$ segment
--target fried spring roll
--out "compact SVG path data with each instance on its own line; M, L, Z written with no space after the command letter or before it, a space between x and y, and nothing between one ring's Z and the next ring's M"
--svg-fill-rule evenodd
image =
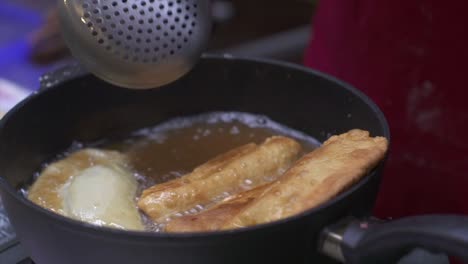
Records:
M364 176L383 159L388 147L388 141L382 137L370 137L368 131L353 130L341 135L332 137L319 148L303 157L292 167L262 195L249 204L240 212L225 223L222 229L230 229L244 227L279 220L297 214L321 204L334 197Z
M226 193L232 195L272 181L282 174L298 157L301 146L295 141L286 137L276 136L267 139L262 145L249 144L217 157L194 170L192 173L175 180L153 186L143 191L138 203L139 208L150 217L153 221L160 222L173 214L191 209L198 205L205 205L209 204Z
M173 219L166 226L165 232L194 232L215 231L220 229L224 224L230 220L249 204L264 193L272 184L270 183L258 187L248 191L242 192L236 195L229 197L212 207L195 215L188 215Z

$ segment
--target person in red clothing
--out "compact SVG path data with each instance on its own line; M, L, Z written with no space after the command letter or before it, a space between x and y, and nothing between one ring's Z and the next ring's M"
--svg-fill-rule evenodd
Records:
M466 78L468 74L468 15L468 1L462 0L445 1L429 0L321 0L313 24L313 38L306 53L305 65L335 76L353 85L371 97L381 108L389 121L392 137L391 152L375 208L375 214L380 217L399 217L430 213L468 214L468 84Z
M441 213L468 214L468 84L467 80L468 70L468 1L462 0L445 1L429 0L345 0L321 0L314 22L314 33L304 61L306 65L335 76L354 85L368 95L381 107L389 121L392 135L392 148L374 213L381 217L399 217L418 214Z

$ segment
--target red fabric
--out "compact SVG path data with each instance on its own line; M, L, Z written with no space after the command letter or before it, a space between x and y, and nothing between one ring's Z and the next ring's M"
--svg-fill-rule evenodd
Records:
M321 0L318 11L314 19L313 39L306 55L305 64L343 79L365 92L382 108L391 126L392 140L392 149L375 210L379 217L397 217L428 213L445 213L468 214L468 65L468 0L439 1L435 0Z

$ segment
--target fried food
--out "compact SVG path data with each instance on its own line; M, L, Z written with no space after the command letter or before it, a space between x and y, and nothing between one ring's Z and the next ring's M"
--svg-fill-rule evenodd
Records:
M270 222L285 218L315 207L331 199L364 176L383 159L388 147L388 141L382 137L370 137L369 132L355 129L340 135L331 137L319 148L303 157L264 193L246 206L237 214L225 223L221 229L232 229Z
M117 228L122 229L143 230L144 228L136 204L135 197L137 189L137 183L131 172L118 166L107 166L97 165L84 170L70 180L69 187L62 191L62 195L64 204L64 209L68 216L83 221L97 225Z
M271 182L248 191L242 192L236 195L229 197L212 207L196 215L188 215L176 218L167 223L165 231L170 232L193 232L214 231L218 230L223 226L249 204L262 195L271 185Z
M94 149L85 149L76 152L61 160L48 165L28 191L28 198L35 203L54 212L79 220L98 225L124 229L142 230L143 226L136 205L135 197L137 188L137 183L131 172L127 167L127 161L125 156L115 151L106 151Z
M295 140L280 136L275 136L267 139L262 145L249 144L230 151L209 161L197 168L191 173L180 178L145 189L138 202L138 207L154 221L159 222L163 221L168 217L176 213L188 210L198 205L209 205L224 195L228 194L232 195L267 183L276 180L298 157L301 147Z

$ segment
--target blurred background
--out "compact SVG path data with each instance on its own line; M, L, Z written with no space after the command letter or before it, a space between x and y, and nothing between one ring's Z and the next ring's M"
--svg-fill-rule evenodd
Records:
M215 29L208 49L209 53L229 53L235 55L273 58L301 64L310 39L315 36L308 54L307 66L335 76L357 87L372 98L383 110L391 126L393 140L392 151L385 175L377 202L376 215L383 218L432 213L468 214L466 187L468 180L464 172L468 171L468 144L465 136L468 132L468 107L465 99L468 94L466 87L466 71L468 32L466 13L468 2L464 0L453 1L417 0L412 1L338 0L322 1L315 25L310 25L316 10L318 0L213 0L212 13L215 24ZM20 99L39 87L40 75L73 61L60 36L59 26L54 9L55 0L0 0L0 115ZM26 256L17 242L0 205L0 263L11 263ZM413 259L407 263L438 263L420 257L418 262Z
M215 24L215 30L209 48L209 52L216 53L231 53L237 55L244 55L275 58L298 63L302 62L303 53L310 36L310 23L316 4L316 0L288 0L286 7L284 1L278 0L214 0L212 11ZM54 7L55 0L0 0L0 81L4 85L13 85L29 90L37 89L39 76L70 61L70 56L60 37Z

